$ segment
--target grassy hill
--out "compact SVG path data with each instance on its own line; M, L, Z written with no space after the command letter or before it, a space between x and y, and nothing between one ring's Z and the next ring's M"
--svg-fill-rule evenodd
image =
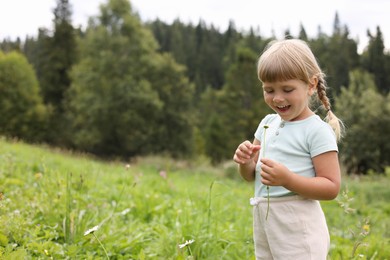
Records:
M238 178L233 164L226 164L219 167L212 167L201 161L175 161L169 158L157 157L139 158L131 162L104 162L88 156L44 147L33 146L0 138L0 259L141 259L253 259L251 206L249 200L253 193L253 185ZM356 178L344 177L342 191L337 200L322 203L329 224L332 248L330 254L330 259L390 259L390 202L389 176L373 176Z

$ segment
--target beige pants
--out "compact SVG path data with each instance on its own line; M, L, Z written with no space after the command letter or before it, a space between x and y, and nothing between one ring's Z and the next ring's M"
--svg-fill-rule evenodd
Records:
M277 260L286 260L290 259L297 260L326 260L330 243L330 239L325 217L321 207L318 201L314 200L305 199L299 196L287 196L289 197L273 198L270 199L270 207L267 220L265 219L267 210L267 198L258 198L253 209L253 219L255 251L256 259Z

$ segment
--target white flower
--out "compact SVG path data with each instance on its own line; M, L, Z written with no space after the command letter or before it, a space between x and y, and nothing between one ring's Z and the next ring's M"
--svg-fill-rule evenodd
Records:
M85 230L84 236L85 236L94 232L98 230L99 228L98 224L97 226L92 227L94 228L88 229L86 232Z
M188 240L183 244L179 244L179 247L180 249L186 247L186 246L191 244L196 240Z
M131 211L129 208L127 208L120 213L121 215L125 215Z

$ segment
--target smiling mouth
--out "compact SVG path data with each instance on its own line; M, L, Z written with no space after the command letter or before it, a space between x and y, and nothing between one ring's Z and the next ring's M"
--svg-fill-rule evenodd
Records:
M283 112L287 111L290 107L290 105L287 105L283 106L276 106L276 107L279 111Z

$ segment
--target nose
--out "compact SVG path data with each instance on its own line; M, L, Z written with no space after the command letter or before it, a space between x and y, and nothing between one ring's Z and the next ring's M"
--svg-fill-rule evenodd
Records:
M283 102L284 100L284 98L282 94L280 93L275 93L274 97L273 98L273 102L278 103Z

